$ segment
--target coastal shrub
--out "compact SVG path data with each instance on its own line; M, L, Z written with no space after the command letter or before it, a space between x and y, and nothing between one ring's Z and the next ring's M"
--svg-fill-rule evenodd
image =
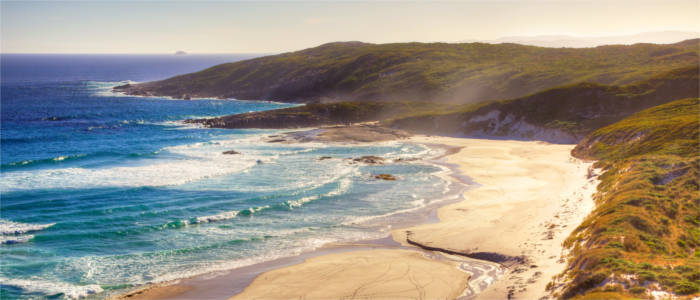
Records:
M623 249L625 248L623 244L620 242L616 241L607 244L607 247L612 248L618 248Z
M642 271L638 273L638 278L641 282L648 281L655 281L656 279L656 274L652 272L648 271Z
M593 292L585 294L585 295L574 298L574 299L579 300L617 300L628 299L630 298L626 296L616 292Z
M576 245L578 240L587 239L586 247L572 247L570 262L598 262L594 264L586 263L570 263L568 275L577 283L577 290L569 289L568 297L583 294L587 296L601 294L595 288L591 274L633 275L628 293L642 295L646 288L635 285L654 283L666 291L687 295L697 293L700 276L700 251L696 250L700 242L700 226L695 225L699 222L700 193L697 182L700 177L700 138L700 99L694 98L675 101L646 110L624 120L594 132L583 140L572 153L580 156L598 159L596 165L605 171L598 178L600 182L595 199L597 206L591 214L566 241L564 245ZM595 146L601 143L607 144L602 148Z
M678 283L673 289L674 293L681 295L685 295L697 293L699 290L700 292L700 287L696 282L692 282L684 280Z
M578 280L578 283L575 283L566 290L563 295L563 298L570 298L578 294L598 286L607 278L609 274L603 272L600 272L589 275L582 275L574 281Z
M646 292L646 288L641 286L636 286L629 289L629 292L633 294L642 294Z

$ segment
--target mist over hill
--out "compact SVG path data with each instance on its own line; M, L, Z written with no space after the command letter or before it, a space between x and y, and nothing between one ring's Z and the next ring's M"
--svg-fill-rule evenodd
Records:
M457 43L472 43L477 42L494 44L511 43L544 47L569 47L574 48L595 47L605 45L629 45L639 43L647 43L666 44L675 43L690 39L696 39L700 37L700 32L672 31L660 31L658 32L647 32L629 35L605 36L593 36L589 37L562 35L515 36L505 37L492 40L483 40L469 39L460 41Z

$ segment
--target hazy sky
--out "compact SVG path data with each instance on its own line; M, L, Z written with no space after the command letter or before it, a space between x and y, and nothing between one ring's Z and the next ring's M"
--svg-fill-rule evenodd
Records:
M352 2L327 1L311 2L289 1L281 2L183 1L171 2L119 1L69 2L1 1L1 49L3 53L171 53L179 49L192 53L270 53L306 48L333 41L357 40L376 43L418 41L455 41L471 39L494 39L505 36L560 34L580 36L607 36L666 30L700 31L700 9L698 0L662 0L658 1L596 0L580 1L568 0L452 1L374 2L370 1Z

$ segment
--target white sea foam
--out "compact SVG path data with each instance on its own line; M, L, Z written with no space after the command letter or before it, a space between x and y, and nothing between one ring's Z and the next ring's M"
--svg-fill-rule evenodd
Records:
M41 293L47 295L57 295L62 294L69 299L80 299L95 294L103 292L103 289L98 285L75 285L63 282L51 280L47 280L38 278L26 279L17 279L0 277L0 282L4 285L13 286L21 289L27 292L34 293Z
M182 221L187 225L192 224L199 224L215 222L221 221L228 220L235 218L242 212L240 211L234 210L232 211L228 211L213 215L203 216L198 217L194 218L194 222L187 220ZM266 205L264 206L254 207L244 210L250 213L254 213L270 208L270 205Z
M194 181L238 172L256 165L258 160L265 162L269 162L275 159L274 157L264 157L252 155L239 156L225 155L220 155L219 147L210 143L196 143L198 144L161 148L161 153L175 154L181 157L170 159L149 160L150 163L130 166L109 167L93 169L72 167L68 168L7 172L1 173L0 191L10 191L36 189L101 187L115 187L160 186L179 185Z
M339 187L327 193L320 195L316 195L304 197L296 200L290 200L285 203L291 208L297 208L302 206L306 203L320 199L320 198L329 197L340 195L348 191L352 184L351 178L346 177L339 180Z
M362 225L372 225L372 222L375 221L391 217L414 212L424 208L429 205L435 205L446 202L452 202L461 197L461 194L455 194L431 201L426 201L426 199L421 198L410 202L412 206L408 208L394 211L387 213L379 215L363 216L347 216L345 221L340 224L347 226ZM414 195L411 196L415 197Z
M44 224L37 224L23 223L6 220L0 219L0 235L18 235L43 230L52 226L56 223Z
M227 212L226 212L214 215L198 217L195 219L197 224L202 223L216 222L217 221L226 220L234 218L241 212L237 211L229 211Z
M31 240L34 236L35 235L22 235L16 236L12 235L6 236L2 235L4 236L0 236L0 245L9 244L25 243Z

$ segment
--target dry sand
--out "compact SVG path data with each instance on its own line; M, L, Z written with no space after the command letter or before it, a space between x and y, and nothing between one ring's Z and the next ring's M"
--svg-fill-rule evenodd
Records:
M591 196L595 189L596 181L586 177L590 164L572 158L569 154L574 145L557 145L535 142L469 139L438 137L412 137L413 142L463 147L458 153L446 157L448 163L456 164L462 172L482 186L465 192L465 201L443 207L438 210L439 222L393 231L393 236L398 242L406 243L406 233L411 232L410 239L417 244L461 253L490 252L513 256L525 255L528 259L528 263L511 266L499 280L489 286L491 279L478 276L479 284L475 284L476 275L468 285L467 279L476 269L464 266L469 262L457 263L432 256L421 250L380 250L347 252L316 257L299 264L268 272L259 276L240 294L233 299L338 299L342 298L381 299L452 299L469 289L479 291L486 288L476 296L483 299L504 299L508 298L537 299L547 295L545 288L551 277L563 271L562 242L593 208Z
M505 276L477 296L482 299L504 299L508 297L526 299L538 299L547 295L545 287L552 277L564 270L563 250L561 244L573 229L581 223L594 207L592 196L598 181L587 176L591 163L582 162L569 155L573 145L559 145L537 142L461 139L438 137L415 137L414 142L435 143L464 147L458 154L447 157L448 162L458 165L461 172L467 175L482 186L466 192L464 201L437 210L441 223L423 225L393 232L396 241L405 241L407 231L411 232L410 239L420 244L460 252L493 252L512 256L523 255L529 259L527 264L511 268Z

